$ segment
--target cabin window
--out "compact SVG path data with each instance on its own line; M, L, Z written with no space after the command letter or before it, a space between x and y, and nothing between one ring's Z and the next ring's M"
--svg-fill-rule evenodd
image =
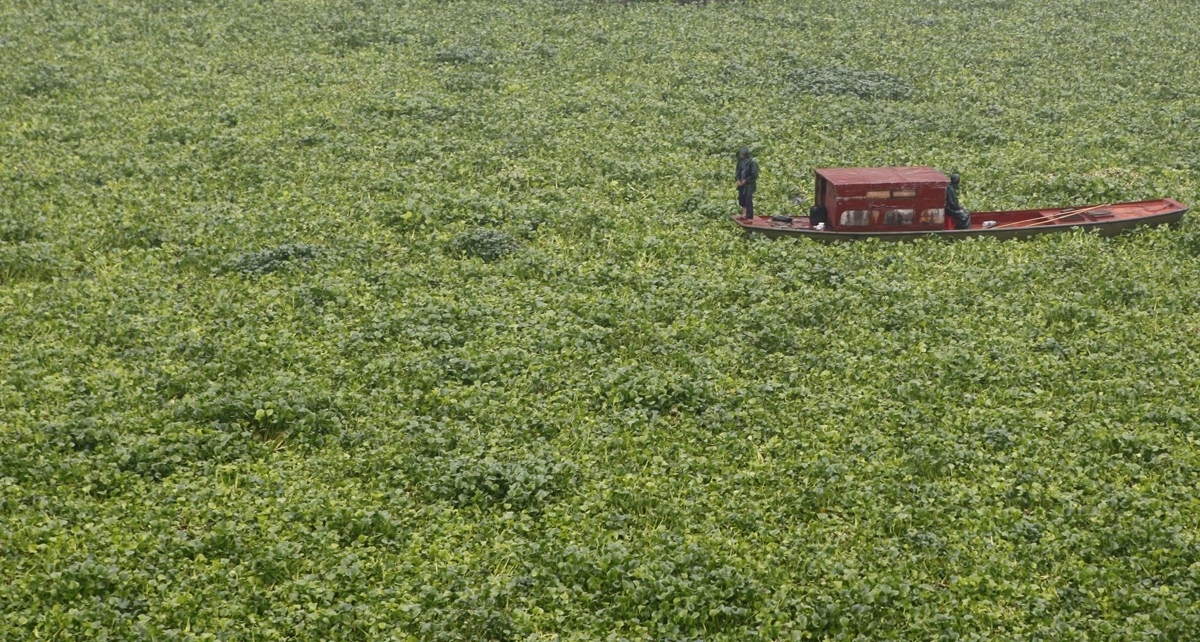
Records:
M866 199L879 200L893 198L902 199L915 198L917 193L915 189L901 189L897 190L871 190L866 192Z
M889 226L908 225L912 225L915 215L915 209L891 209L885 212L884 224Z
M870 224L870 214L869 210L846 210L841 213L840 220L840 225L847 226L865 226Z
M921 211L920 223L925 224L942 225L944 222L944 210L941 208L934 208Z

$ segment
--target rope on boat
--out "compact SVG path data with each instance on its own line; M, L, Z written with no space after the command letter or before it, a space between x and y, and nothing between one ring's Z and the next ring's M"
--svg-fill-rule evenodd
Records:
M1080 209L1071 209L1054 216L1048 217L1041 215L1045 221L1038 221L1033 224L1047 223L1051 223L1063 218L1065 218L1111 205L1107 203ZM1013 222L1006 224L996 226L989 229L996 230L1006 228L1028 223L1030 222L1022 220Z

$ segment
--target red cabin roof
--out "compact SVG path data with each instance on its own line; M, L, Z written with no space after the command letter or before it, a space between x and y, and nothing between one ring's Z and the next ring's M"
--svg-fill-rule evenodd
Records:
M918 184L939 184L943 186L949 184L949 177L930 167L917 166L911 167L847 168L816 169L816 174L834 186L872 186L887 187Z

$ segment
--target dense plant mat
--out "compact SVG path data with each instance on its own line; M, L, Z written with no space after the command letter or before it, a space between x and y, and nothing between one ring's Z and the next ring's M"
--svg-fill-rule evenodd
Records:
M161 1L7 2L0 11L0 639L457 640L1184 640L1200 638L1200 385L1200 228L1194 221L1107 240L1079 232L1023 242L822 245L747 239L732 225L734 149L751 145L763 167L758 210L803 213L814 167L924 164L962 173L966 207L989 210L1168 197L1200 201L1200 50L1191 3L1119 1L577 2Z

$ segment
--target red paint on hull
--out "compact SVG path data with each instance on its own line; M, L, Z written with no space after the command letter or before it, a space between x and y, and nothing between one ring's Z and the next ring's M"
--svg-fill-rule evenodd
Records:
M973 212L971 228L960 230L864 231L816 229L809 224L808 217L796 217L789 222L773 220L770 216L758 216L748 221L735 216L734 221L749 233L758 233L773 237L798 236L826 242L859 240L871 238L888 241L906 241L931 237L958 239L980 236L1004 239L1025 238L1039 234L1065 231L1077 228L1097 231L1104 236L1116 235L1137 227L1177 223L1188 210L1187 206L1173 199L1159 199L1146 201L1075 207L993 212Z

